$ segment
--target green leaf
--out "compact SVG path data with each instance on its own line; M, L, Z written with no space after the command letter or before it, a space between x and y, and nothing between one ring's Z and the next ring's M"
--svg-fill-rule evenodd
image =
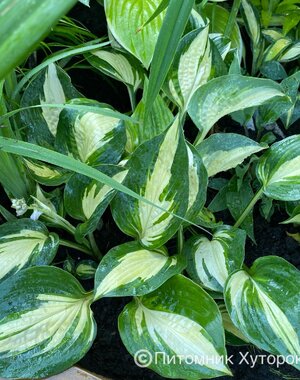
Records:
M279 55L281 55L284 50L286 50L286 48L292 44L292 41L288 38L281 38L277 40L271 45L266 50L264 54L264 62L272 61L273 60L277 59Z
M35 181L41 184L48 186L59 186L67 181L71 174L67 171L58 167L51 166L41 162L31 160L23 159L31 175Z
M210 43L208 38L209 26L207 26L192 31L183 37L178 46L174 61L166 81L166 84L169 92L176 103L185 111L194 92L202 85L206 83L210 75L212 62Z
M57 128L59 120L59 116L62 111L62 108L53 108L43 107L44 104L63 104L73 98L77 98L82 95L72 86L70 77L58 66L52 63L49 66L41 71L28 86L25 91L21 101L21 107L25 108L37 105L41 105L41 108L33 108L26 110L21 113L22 120L24 124L28 129L28 140L44 146L52 146L57 132Z
M236 270L241 268L244 260L246 235L244 231L227 226L222 226L214 233L212 239L210 240L204 236L195 236L188 240L184 248L185 255L188 261L188 272L195 281L206 288L215 292L222 292L226 281L229 275Z
M150 111L157 96L165 80L173 60L180 40L192 10L194 4L194 0L188 0L182 1L174 0L170 0L166 15L164 19L162 27L159 34L151 66L148 91L147 91L145 108L148 113Z
M90 348L96 333L96 325L90 307L92 300L92 293L86 293L78 281L70 274L58 268L45 266L25 269L2 283L0 287L1 296L0 305L0 376L7 378L42 378L59 373L70 367L82 358Z
M202 209L205 204L207 191L208 179L207 172L200 156L192 144L187 144L188 160L189 166L188 170L189 184L188 207L187 209L186 218L190 220L195 220L200 213Z
M149 363L148 367L164 377L177 379L182 378L186 379L213 378L232 374L225 363L224 357L226 353L224 342L224 334L220 312L212 298L200 287L182 275L176 275L169 280L156 291L133 301L127 305L119 317L119 331L123 342L129 352L138 360L140 351L148 353Z
M124 124L119 118L102 115L97 113L80 111L69 109L64 109L61 114L57 132L56 145L58 150L66 154L70 154L75 158L92 165L92 164L107 163L113 164L118 162L124 150L126 141L126 136ZM88 105L94 108L108 108L108 106L103 105L95 101L84 99L73 99L69 104L82 105Z
M34 49L38 43L44 38L59 19L65 14L76 4L77 0L66 0L58 3L56 0L41 0L37 1L23 0L15 0L12 4L11 0L2 0L0 6L0 16L1 20L0 35L0 56L6 59L1 59L0 66L0 80L6 77L12 69L22 62Z
M272 145L270 149L262 156L257 167L257 176L263 186L264 194L274 199L289 201L295 201L300 199L300 135L294 135Z
M289 224L293 223L296 224L300 224L300 205L298 206L296 206L294 210L291 213L289 218L283 222L280 223L284 224Z
M76 267L75 271L76 275L79 279L84 280L93 279L94 277L98 266L96 262L92 260L81 260L77 266Z
M238 220L246 208L253 199L254 195L249 178L246 178L239 186L238 179L235 175L228 184L226 191L226 204L231 214L236 221ZM253 210L251 210L241 225L241 228L245 230L250 238L251 238L254 243L255 239L253 225Z
M74 174L65 186L64 195L64 203L66 210L70 216L83 222L76 227L76 235L79 239L92 232L96 229L101 217L113 198L116 192L112 187L91 179L79 174ZM108 166L100 166L101 171L116 181L122 183L128 171L116 166L110 165Z
M294 359L289 363L300 369L298 358L300 354L299 305L300 301L299 289L300 283L300 272L292 265L280 257L272 256L268 256L256 260L249 272L242 270L236 272L228 279L225 290L225 298L227 309L232 320L236 326L254 345L275 355L282 355L287 359Z
M134 63L130 56L114 50L103 49L99 49L92 52L86 55L86 58L90 64L105 74L130 86L136 91L141 83L142 79L141 73L137 70L138 66L138 61Z
M228 75L213 79L206 84L200 87L194 94L188 108L188 112L196 126L199 128L202 140L218 120L222 117L233 112L260 105L276 97L280 97L285 96L279 84L270 80L250 77L246 77L239 75Z
M298 59L300 56L300 42L296 42L291 46L286 49L280 57L279 60L281 62L287 62Z
M0 227L0 282L1 282L22 269L30 266L41 265L46 265L51 263L55 256L59 245L59 240L57 235L53 233L49 234L46 228L42 223L28 219L22 219L2 224Z
M126 166L130 170L123 184L128 188L141 195L152 203L159 205L162 209L171 211L181 216L185 216L188 205L188 194L189 190L188 179L188 159L187 150L178 116L166 132L139 146L135 151ZM118 193L112 203L112 211L115 222L123 232L138 239L145 247L152 248L159 247L169 240L179 228L181 221L173 216L150 205L132 198L125 194Z
M168 127L175 117L173 115L166 103L160 95L157 96L150 111L148 112L148 116L146 119L145 99L145 95L148 84L146 79L144 85L145 90L143 97L137 106L132 116L133 119L138 121L138 123L126 122L127 142L126 149L130 154L135 150L137 146L151 139L164 132Z
M155 9L159 7L161 0L105 0L104 3L108 26L113 35L120 44L143 63L146 68L148 68L152 59L156 43L165 13L164 11L156 17L153 21L140 30L139 29L141 25L145 24L155 11Z
M183 258L179 255L170 257L162 247L160 250L147 250L141 246L138 242L129 242L111 249L103 258L97 270L95 280L95 300L104 297L140 296L151 292L159 287L171 277L182 272L185 266Z
M258 143L242 135L231 133L217 133L212 135L200 143L196 148L202 158L204 164L210 177L215 175L220 172L230 170L228 169L234 168L243 162L247 157L264 149L266 149L266 145Z

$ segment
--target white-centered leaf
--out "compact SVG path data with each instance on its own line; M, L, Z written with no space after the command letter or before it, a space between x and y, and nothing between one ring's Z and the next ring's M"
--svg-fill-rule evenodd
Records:
M109 162L110 164L115 163L119 160L125 147L126 139L126 135L124 125L122 121L114 117L102 115L98 113L78 111L70 109L66 109L62 111L58 127L57 137L56 141L57 149L65 153L72 155L80 160L89 164L93 164ZM84 105L95 107L109 108L97 102L85 99L75 99L69 104Z
M179 118L176 118L174 122L166 132L150 140L139 146L131 157L126 166L130 170L124 182L124 185L139 193L148 200L164 209L163 211L145 203L141 201L137 201L130 197L124 194L118 193L112 203L112 209L114 218L120 229L126 233L139 239L142 244L149 248L159 247L167 241L176 231L179 227L181 222L171 214L164 210L184 216L187 210L188 202L188 158L186 145L184 141L181 128L179 124Z
M231 374L224 360L225 351L224 342L224 335L220 313L213 299L198 286L183 276L178 275L173 277L158 289L152 293L134 301L127 305L119 318L119 328L122 340L129 352L134 355L141 349L147 350L154 357L156 351L162 355L156 355L156 360L150 363L149 367L164 377L171 378L186 378L190 379L211 378ZM167 363L166 359L173 354L174 359Z
M41 71L28 86L25 91L21 101L21 107L27 107L36 105L53 104L65 104L69 99L80 97L80 93L72 86L69 76L58 66L52 63L48 67ZM59 119L62 109L58 108L41 107L23 111L21 115L24 123L28 129L28 135L29 139L41 145L52 146L56 135Z
M141 295L149 293L157 288L172 276L181 272L184 268L184 262L180 256L169 257L165 251L161 250L152 251L144 249L138 242L130 242L116 247L109 251L102 260L96 272L95 285L95 300L101 297L122 296L132 296Z
M58 167L51 166L41 162L24 159L24 161L34 179L39 183L49 186L56 186L60 185L65 182L66 182L70 175L70 173Z
M147 69L148 68L152 59L159 32L162 25L162 22L166 11L161 12L158 16L145 26L143 26L150 18L159 6L162 0L105 0L104 3L107 21L111 32L118 42L128 51L141 61Z
M90 308L92 300L92 293L86 293L77 280L71 275L57 268L44 266L25 269L2 283L0 287L1 294L0 309L0 374L6 378L42 378L59 373L68 368L82 358L89 349L95 337L96 327Z
M184 249L188 262L188 272L194 280L210 290L218 292L222 292L226 281L229 275L236 270L241 268L244 260L245 242L246 235L244 231L232 228L228 226L221 226L214 234L212 239L210 240L204 236L192 237L185 245Z
M294 358L289 363L300 369L299 361L296 360L300 353L299 305L300 305L299 289L300 283L300 272L289 263L280 257L272 256L257 259L248 273L243 270L238 271L233 274L227 282L225 290L225 297L226 305L232 320L242 333L254 344L260 348L270 352L276 355L281 355L286 358L290 357Z
M210 75L212 62L210 44L208 36L209 26L195 30L194 30L183 37L179 44L175 58L167 80L168 91L181 108L185 111L190 100L197 88L206 83Z
M134 68L134 63L130 61L130 58L124 54L113 50L107 50L102 49L94 51L90 54L86 56L87 60L96 68L105 74L110 76L132 87L136 92L141 82L141 76L139 71L135 68L139 66L136 64Z
M78 225L76 234L77 238L80 236L82 237L92 232L96 229L101 217L117 192L111 187L100 182L78 174L74 174L66 184L64 192L64 202L66 210L73 218L81 221L84 223ZM98 168L104 173L121 184L129 171L118 166L110 165L102 165Z
M243 162L247 157L264 149L266 149L267 145L260 144L242 135L231 133L216 133L206 139L197 145L197 150L202 158L204 164L207 170L209 178L222 171L226 171L237 166Z
M285 96L280 85L273 81L266 79L262 79L237 75L226 75L212 80L200 87L194 94L188 108L188 112L196 126L200 129L201 137L203 139L216 122L222 117L236 111L251 107L258 106L276 97L281 97Z
M58 236L54 233L49 234L46 228L42 223L28 219L22 219L16 221L5 223L0 226L0 282L17 272L29 266L50 264L55 256L59 243Z
M272 198L280 200L291 201L300 200L300 135L294 135L272 145L272 146L261 158L257 168L257 175L263 186L263 190L266 195Z

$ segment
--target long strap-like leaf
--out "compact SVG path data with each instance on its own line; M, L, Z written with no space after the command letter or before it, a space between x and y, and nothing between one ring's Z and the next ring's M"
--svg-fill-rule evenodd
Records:
M201 227L184 218L172 213L126 187L115 180L96 169L69 156L64 155L37 145L13 139L2 137L0 135L0 151L3 150L3 151L46 162L66 169L86 176L101 182L113 188L148 204L174 216L189 224L190 224L202 229Z
M51 28L70 8L76 4L77 0L65 0L61 1L53 0L41 0L37 1L25 0L0 0L0 54L1 58L0 63L0 80L4 78L10 71L29 55L39 41L43 39L51 29Z
M179 42L189 17L194 4L194 0L170 0L166 15L161 29L159 35L152 62L151 67L148 90L146 97L146 103L145 107L146 111L146 118L148 116L152 106L161 88L169 70L175 55L177 48Z

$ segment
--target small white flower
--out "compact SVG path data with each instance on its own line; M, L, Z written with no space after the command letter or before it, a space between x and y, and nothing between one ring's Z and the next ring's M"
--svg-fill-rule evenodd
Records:
M10 206L16 210L16 214L17 216L21 216L25 214L28 209L28 207L24 198L20 198L22 199L11 199L12 205Z

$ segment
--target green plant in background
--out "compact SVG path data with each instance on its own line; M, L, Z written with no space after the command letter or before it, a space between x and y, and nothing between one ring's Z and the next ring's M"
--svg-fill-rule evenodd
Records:
M296 358L291 364L300 370L299 297L300 275L298 269L280 257L270 256L257 259L249 270L244 264L246 237L255 241L253 207L261 199L261 212L266 219L271 217L274 204L285 207L290 217L285 223L299 223L300 177L300 134L285 138L284 131L299 119L299 19L297 2L267 2L234 1L232 6L216 1L107 0L103 1L108 27L108 37L98 39L82 26L67 18L54 25L77 1L66 2L59 6L52 1L23 0L14 4L4 0L0 6L0 53L4 56L0 68L1 91L0 182L16 210L16 216L2 206L0 210L7 222L0 226L0 375L6 378L40 378L61 372L81 359L93 344L97 328L91 309L93 303L104 297L133 297L119 316L119 331L124 344L133 357L141 350L184 358L166 363L162 354L149 367L164 377L188 379L211 378L232 374L226 363L226 345L231 342L250 343L273 354ZM123 83L127 88L132 109L123 115L109 105L84 97L73 85L68 73L74 67L86 70L90 69ZM100 252L95 233L105 221L104 213L109 207L117 227L128 237L129 242L114 247L108 252ZM88 256L76 264L71 257L65 257L64 266L54 263L60 246L73 248ZM238 133L221 133L218 124L228 114L235 122ZM216 220L214 212L228 209L236 223L232 226ZM45 55L43 62L35 60L34 68L29 69L26 60L40 41L36 51ZM79 280L94 279L94 288L86 293ZM208 188L218 191L209 204L206 200ZM248 33L251 49L243 41L241 31ZM44 11L48 13L47 24L39 23ZM198 135L192 140L188 131L196 127ZM52 31L47 40L40 42L52 26ZM25 11L26 16L20 25L17 21ZM191 364L187 359L192 356L199 359Z

